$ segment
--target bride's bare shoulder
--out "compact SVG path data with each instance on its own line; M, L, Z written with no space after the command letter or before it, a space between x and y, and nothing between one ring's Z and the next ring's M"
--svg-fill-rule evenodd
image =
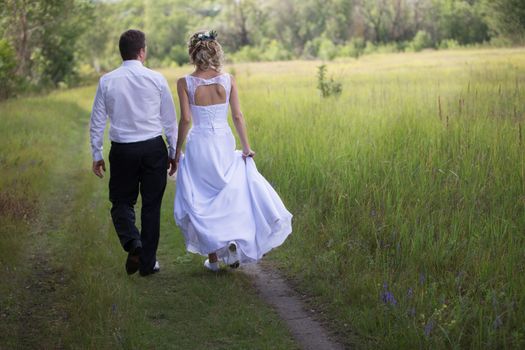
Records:
M180 91L187 91L187 87L186 78L185 76L180 78L177 81L177 90Z

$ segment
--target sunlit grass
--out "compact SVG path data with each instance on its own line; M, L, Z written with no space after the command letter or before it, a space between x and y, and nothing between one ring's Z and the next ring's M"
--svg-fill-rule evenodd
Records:
M259 170L273 184L294 216L294 232L285 245L269 255L308 293L345 337L357 334L360 348L524 348L525 270L525 139L525 49L463 50L366 56L354 61L328 62L328 74L344 83L341 97L322 99L316 89L316 61L300 61L229 65L224 70L235 75L241 91L241 103ZM123 255L110 223L105 180L101 182L89 173L90 158L86 127L95 87L58 92L44 98L23 99L0 104L1 123L0 136L2 174L0 188L5 203L20 201L19 209L2 214L2 257L2 276L14 283L0 286L1 303L11 309L1 320L13 321L22 306L17 300L31 295L20 289L29 273L27 264L21 263L31 246L25 243L34 228L25 218L43 205L53 203L70 214L48 241L58 260L70 265L68 273L83 271L72 280L66 295L78 292L66 305L75 312L62 331L68 344L92 347L150 345L147 339L159 334L172 343L179 337L186 348L196 341L197 347L242 348L246 339L261 338L261 344L290 346L289 340L272 314L250 295L242 296L248 281L237 275L210 279L201 274L200 258L185 255L181 237L172 220L173 183L167 192L163 212L161 254L165 275L152 284L122 276ZM225 306L243 315L209 339L201 335L214 331ZM60 188L61 181L77 192L74 202L58 205L49 188ZM175 79L191 71L191 66L164 71L175 93ZM258 323L251 325L245 320L259 309ZM11 324L2 322L2 334L9 334ZM191 321L178 324L169 314ZM144 337L129 337L139 330L144 331ZM50 334L61 331L51 324ZM241 337L231 335L240 329Z
M174 225L173 212L174 183L170 181L165 196L162 214L160 247L158 256L162 270L159 274L146 278L126 275L124 268L126 254L122 250L110 220L107 175L102 181L91 174L91 157L87 130L94 89L90 87L54 93L46 97L19 99L0 104L1 123L0 136L2 175L0 182L0 251L0 279L0 348L15 349L242 349L250 348L295 349L295 345L283 323L272 310L259 299L248 278L240 273L223 273L216 275L205 270L199 257L185 254L182 236Z
M525 111L525 50L461 51L369 56L357 61L328 64L329 73L344 84L341 98L322 99L316 90L315 73L319 62L288 62L269 64L248 64L227 68L236 73L241 89L241 101L261 172L273 183L294 215L294 232L290 240L274 256L290 274L303 281L302 286L317 296L316 301L327 304L340 329L357 332L368 346L387 348L419 347L516 348L524 345L524 289L525 169L523 124Z

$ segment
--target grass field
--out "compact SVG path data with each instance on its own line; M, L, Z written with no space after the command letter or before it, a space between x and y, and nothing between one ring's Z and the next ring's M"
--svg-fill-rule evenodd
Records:
M357 339L357 348L399 349L404 348L519 348L525 346L525 152L525 49L499 50L465 50L365 56L356 61L328 63L328 73L344 83L341 97L322 99L316 89L316 68L321 62L277 62L228 66L225 70L235 74L241 91L240 96L259 170L273 184L294 216L294 232L284 246L270 255L301 290L312 296L311 300L345 339ZM95 87L59 92L48 97L16 100L0 104L2 123L0 134L2 177L0 181L1 224L2 278L2 305L0 332L10 344L20 338L28 344L40 334L51 345L54 333L73 347L107 348L116 344L123 348L180 341L182 348L202 348L214 344L221 348L288 348L294 346L276 316L255 298L247 280L239 274L210 277L202 271L200 258L186 255L171 216L173 188L171 184L164 203L161 250L164 273L147 280L123 276L123 257L109 220L106 184L89 173L90 159L87 137L88 113ZM51 296L53 315L36 306L34 315L23 314L29 307L47 301ZM218 320L231 308L237 308L238 319L228 326ZM28 282L41 273L56 286L33 286ZM163 71L173 85L188 68ZM27 327L45 332L20 336ZM139 333L158 335L151 343ZM247 323L243 315L257 318L256 324Z
M238 273L211 274L204 270L201 258L185 254L182 237L174 225L172 215L174 191L174 182L169 183L163 206L159 256L162 272L150 277L127 276L124 269L125 254L120 247L110 219L106 177L102 182L90 172L91 159L88 136L89 108L93 98L93 86L55 94L41 98L25 98L0 104L1 123L0 138L2 173L0 180L0 267L0 349L259 349L296 349L295 345L283 324L272 310L259 300L247 277Z

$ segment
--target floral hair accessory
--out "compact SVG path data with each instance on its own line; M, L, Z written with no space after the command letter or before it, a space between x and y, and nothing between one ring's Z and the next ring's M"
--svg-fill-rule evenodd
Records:
M207 31L203 33L199 33L197 36L197 39L201 41L214 40L217 36L217 32L214 30L210 30L212 31Z

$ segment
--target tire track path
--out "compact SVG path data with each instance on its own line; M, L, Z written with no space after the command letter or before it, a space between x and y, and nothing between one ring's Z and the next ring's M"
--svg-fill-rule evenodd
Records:
M343 345L336 341L332 335L316 320L307 312L305 306L301 300L299 294L291 288L284 278L273 268L266 263L261 263L242 266L241 270L251 277L260 296L269 304L274 308L287 325L292 335L301 348L307 350L335 350L346 349Z

